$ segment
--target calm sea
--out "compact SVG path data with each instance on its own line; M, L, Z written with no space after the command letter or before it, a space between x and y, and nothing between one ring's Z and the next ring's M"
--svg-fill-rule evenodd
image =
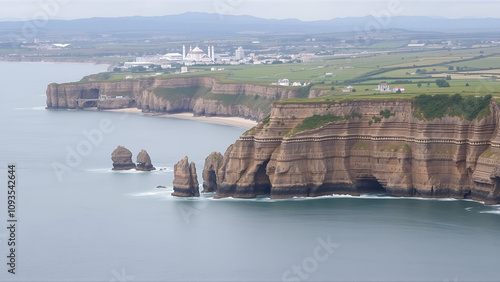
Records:
M264 198L249 200L213 200L213 194L203 195L198 199L180 199L171 197L174 164L186 155L197 164L200 181L204 158L213 151L223 152L246 129L170 118L117 113L67 110L45 110L45 90L48 83L75 81L88 74L105 70L105 66L73 64L25 63L0 63L1 100L0 107L1 138L0 143L0 249L1 260L0 281L195 281L199 280L256 281L354 281L371 280L404 281L473 281L500 280L500 207L468 201L388 198L382 195L365 195L359 198L342 196L274 201ZM157 170L153 172L111 172L111 152L119 145L127 146L136 155L142 148L148 151ZM7 201L7 164L16 164L16 275L8 273L9 240ZM156 189L157 185L165 185L167 189Z

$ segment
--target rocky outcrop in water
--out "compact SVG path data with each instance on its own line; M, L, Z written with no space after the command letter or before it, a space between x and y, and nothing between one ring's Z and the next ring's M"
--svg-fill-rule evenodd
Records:
M384 192L391 196L472 199L492 204L500 203L500 111L497 102L490 103L490 114L480 119L467 120L450 116L429 120L418 118L413 114L415 110L410 100L389 101L356 101L329 103L278 103L273 106L270 118L264 120L237 140L225 153L221 166L216 173L217 197L251 198L267 193L272 198L311 197L336 194L358 195L368 192ZM299 129L298 125L313 115L335 117L335 121L327 122L317 127ZM209 164L203 174L214 171ZM214 186L214 181L207 181L207 185Z
M132 158L132 153L126 148L122 146L118 146L112 153L111 156L113 163L113 170L126 170L135 169L136 167L135 163L133 163Z
M212 192L216 192L217 188L217 176L219 169L222 164L223 158L222 154L218 152L212 152L205 160L204 168L202 173L203 181L203 189L202 193Z
M148 171L155 170L155 167L152 165L150 156L149 155L145 150L141 150L141 151L137 156L137 164L136 169L142 171Z
M196 168L194 163L192 161L189 165L188 157L186 156L177 163L174 167L174 174L173 187L174 191L172 194L173 196L182 197L200 197L199 189L199 185L197 177Z

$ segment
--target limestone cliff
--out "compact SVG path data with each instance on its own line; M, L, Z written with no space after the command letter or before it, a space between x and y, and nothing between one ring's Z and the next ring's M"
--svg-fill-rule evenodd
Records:
M413 102L409 100L389 101L359 101L319 103L277 103L273 106L270 117L265 119L254 128L241 136L225 153L220 168L215 174L218 198L225 197L249 198L268 193L273 198L308 197L336 194L358 195L365 192L384 192L392 196L427 197L449 197L484 201L489 204L500 203L500 137L498 127L500 113L498 104L491 102L488 116L470 120L449 116L429 120L416 117ZM308 128L304 126L311 117L325 118L327 122ZM213 169L205 167L204 175Z
M254 120L259 120L269 114L270 105L274 100L299 97L301 88L280 87L251 84L221 83L214 77L198 77L170 78L167 79L150 78L115 81L95 81L49 85L47 89L47 109L76 109L88 107L95 107L102 109L137 107L144 112L165 113L192 112L196 115L205 116L236 116Z
M216 192L217 188L217 173L223 161L223 157L221 153L216 152L212 152L205 160L205 162L202 176L203 178L203 186L204 190L202 192L206 193L207 192Z
M182 197L200 197L199 188L199 184L197 178L196 168L194 163L189 164L188 157L186 156L174 165L174 176L173 187L174 191L172 194L173 196Z

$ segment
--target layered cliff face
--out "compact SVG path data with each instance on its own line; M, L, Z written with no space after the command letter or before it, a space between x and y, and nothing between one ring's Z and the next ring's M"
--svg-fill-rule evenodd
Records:
M205 162L202 176L203 178L203 193L212 192L217 192L217 173L219 170L222 163L223 157L221 153L216 152L212 152L205 160Z
M125 170L134 169L136 168L136 164L132 162L132 153L128 149L123 146L119 146L112 152L111 156L113 163L113 170Z
M183 197L199 197L199 185L197 177L196 168L193 162L189 163L187 156L174 165L174 172L173 191L172 196Z
M131 107L136 107L145 112L167 113L192 112L196 115L205 116L236 116L256 120L260 120L268 114L270 108L265 106L259 107L254 105L269 105L276 99L294 98L300 96L300 89L293 89L280 87L249 84L231 84L221 83L210 77L188 77L184 78L159 79L147 78L137 80L87 82L63 84L50 84L47 89L47 109L74 109L91 106L103 109ZM114 97L121 96L133 99L93 101L102 96Z
M358 195L367 192L385 192L391 196L440 197L466 198L483 201L489 204L500 203L500 139L498 125L500 114L498 105L493 101L490 106L490 114L482 119L469 121L458 117L447 117L430 120L417 118L411 113L415 110L410 100L396 101L355 101L338 103L296 104L277 103L273 107L271 115L238 139L225 153L220 169L216 173L218 198L225 197L249 198L262 194L270 194L272 198L309 197L336 194Z

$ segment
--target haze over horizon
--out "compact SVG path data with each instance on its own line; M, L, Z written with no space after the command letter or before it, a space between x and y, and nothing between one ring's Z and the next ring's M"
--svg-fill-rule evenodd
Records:
M20 0L16 1L0 0L2 7L0 11L0 20L65 19L75 19L99 17L160 16L180 14L191 12L215 13L223 15L246 15L269 19L298 19L304 21L327 20L338 18L373 16L379 17L396 16L423 16L456 19L461 18L499 18L500 1L490 0L473 1L431 0L358 0L351 1L341 0L314 0L308 1L290 0L250 0L191 0L187 1L175 0L164 1L160 0L128 0L124 1L116 0Z

